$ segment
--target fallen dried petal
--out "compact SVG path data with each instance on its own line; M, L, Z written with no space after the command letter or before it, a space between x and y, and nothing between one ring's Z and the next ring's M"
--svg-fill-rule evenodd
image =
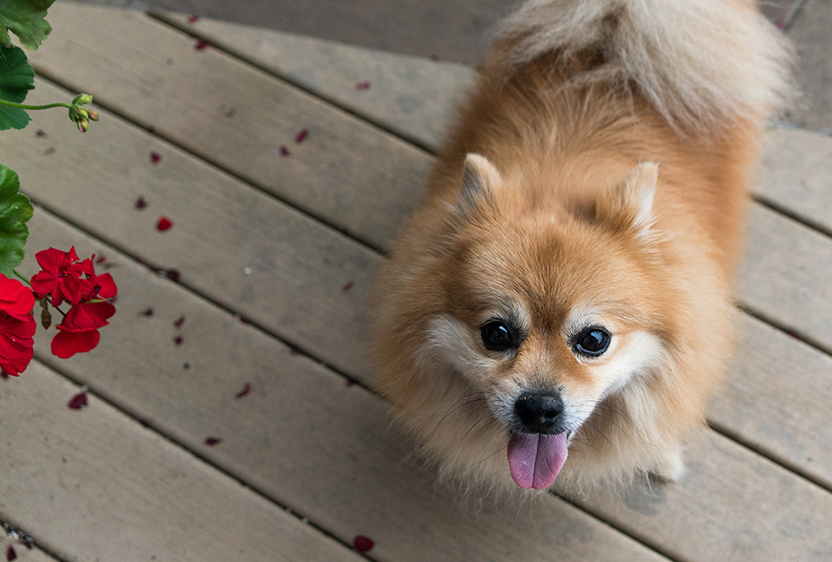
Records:
M287 147L283 146L281 146L280 149L280 155L284 157L287 157L291 155L291 154Z
M359 535L354 538L353 544L358 552L367 552L371 550L374 546L374 541L367 537L362 535Z
M143 197L139 197L136 201L135 204L135 208L141 210L147 207L147 203L145 199Z
M153 314L153 309L151 308L147 308L147 309L139 313L141 316L146 317L151 317Z
M356 84L356 90L368 90L370 87L370 82L368 81L363 81L365 82L360 82Z
M150 161L154 164L156 164L161 161L162 157L159 153L155 151L151 151L150 154Z
M47 137L47 133L45 131L41 130L37 130L36 132L36 136L39 138L43 138Z
M157 230L164 232L168 230L173 227L173 223L170 219L165 216L161 216L157 223Z
M354 381L348 379L348 380L345 381L345 386L347 387L351 387L355 385Z
M201 51L207 49L211 45L207 42L203 41L199 41L195 44L195 48L197 51Z
M351 280L350 282L346 283L342 288L343 291L346 292L350 291L353 288L354 284Z
M171 268L163 271L164 275L168 277L170 279L177 282L179 281L181 277L181 273L179 270Z
M185 320L185 316L183 315L174 322L174 326L178 329L183 325Z
M249 383L246 383L241 391L238 392L235 396L235 398L241 398L249 394L251 390L251 387Z
M207 438L206 438L204 443L209 446L213 446L223 441L219 438L213 437L209 437Z
M99 265L105 262L106 261L106 257L102 254L100 254L95 258L94 263L97 265Z
M187 18L187 19L188 24L194 25L198 20L199 22L200 16L196 15L192 15Z
M8 562L10 562L16 559L17 559L17 555L12 545L9 545L7 549L6 556Z
M182 344L183 342L183 337L181 336L177 336L173 338L174 343L178 346Z
M295 138L295 142L299 144L301 143L308 137L309 133L308 129L303 129L297 134Z
M87 397L86 393L82 391L73 397L68 404L69 409L79 410L85 408L88 404Z

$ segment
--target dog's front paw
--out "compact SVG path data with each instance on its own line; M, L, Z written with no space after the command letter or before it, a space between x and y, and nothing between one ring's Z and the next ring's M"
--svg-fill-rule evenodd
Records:
M650 473L651 478L664 483L678 482L683 477L685 470L685 465L682 456L682 452L680 447L676 447L666 451L656 462Z

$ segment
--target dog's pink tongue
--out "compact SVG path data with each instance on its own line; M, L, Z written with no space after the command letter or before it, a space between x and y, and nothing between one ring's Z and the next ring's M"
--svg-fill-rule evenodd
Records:
M555 435L512 433L508 446L508 457L511 475L516 484L524 488L544 489L553 483L558 475L567 457L567 432Z

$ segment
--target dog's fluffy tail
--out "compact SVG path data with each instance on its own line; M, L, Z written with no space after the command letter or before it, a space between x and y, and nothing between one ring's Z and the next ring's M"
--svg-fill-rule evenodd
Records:
M603 61L580 80L620 82L630 89L634 87L675 126L696 130L734 124L738 119L769 120L790 97L790 78L793 56L791 47L776 28L759 14L752 0L529 0L497 29L498 49L491 69L506 78L520 65L553 52L567 59L585 52Z

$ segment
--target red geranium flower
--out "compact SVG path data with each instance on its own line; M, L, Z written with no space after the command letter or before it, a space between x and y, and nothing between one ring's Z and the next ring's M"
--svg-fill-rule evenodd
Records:
M90 293L93 287L89 280L80 278L84 270L73 246L69 252L65 252L52 248L36 253L36 259L43 270L31 278L32 289L40 298L52 292L51 302L54 306L58 306L65 300L74 305L83 299L85 293Z
M68 358L77 353L89 351L96 347L100 339L98 329L109 324L106 320L114 315L116 310L113 305L107 302L85 302L74 305L66 315L61 323L57 328L60 332L52 339L51 350L54 355L60 358Z
M5 373L16 376L27 367L33 356L33 336L37 328L31 311L34 306L35 300L32 292L19 282L0 273L0 367Z

